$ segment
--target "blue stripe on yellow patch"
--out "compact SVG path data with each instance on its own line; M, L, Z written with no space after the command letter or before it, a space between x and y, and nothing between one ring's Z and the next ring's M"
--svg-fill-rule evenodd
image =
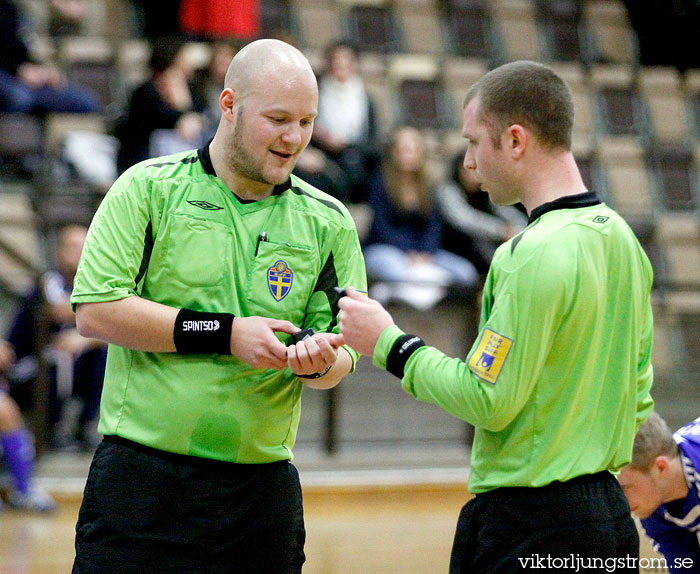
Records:
M480 378L492 384L495 384L501 371L514 341L490 329L486 328L481 335L480 340L474 352L469 359L468 364L470 370Z

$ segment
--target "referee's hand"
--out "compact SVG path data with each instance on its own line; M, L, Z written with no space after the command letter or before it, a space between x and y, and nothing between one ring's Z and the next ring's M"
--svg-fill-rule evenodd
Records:
M275 332L283 332L291 335L300 329L288 321L255 316L251 317L235 317L231 331L231 353L237 358L255 368L281 370L287 366L287 347L275 336Z
M361 354L372 356L377 341L382 332L389 326L394 324L392 317L379 302L351 288L346 288L347 296L341 298L338 305L340 309L339 318L340 330L346 344Z

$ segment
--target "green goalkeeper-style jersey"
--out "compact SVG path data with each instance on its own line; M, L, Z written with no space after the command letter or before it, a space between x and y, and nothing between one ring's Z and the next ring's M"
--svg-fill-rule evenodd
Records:
M75 280L71 304L113 301L134 295L177 308L284 319L301 328L337 332L338 296L332 287L351 285L366 290L364 263L354 222L344 205L292 175L285 185L277 186L271 196L256 202L238 199L215 174L207 148L141 162L124 173L107 193L91 224ZM144 352L110 344L101 405L99 433L116 435L165 451L240 463L262 463L291 459L299 421L302 384L288 368L281 371L254 368L229 355L190 355ZM358 354L348 348L354 361Z
M447 357L435 348L421 347L410 356L404 370L403 388L420 400L437 405L476 427L471 459L470 490L475 493L511 486L535 487L605 470L615 471L630 461L635 432L653 407L650 391L653 377L651 355L653 324L650 296L652 273L650 262L630 229L618 214L597 200L592 192L560 199L534 210L527 229L497 249L485 284L479 333L465 361ZM386 368L387 354L402 331L394 325L383 332L374 351L375 364Z

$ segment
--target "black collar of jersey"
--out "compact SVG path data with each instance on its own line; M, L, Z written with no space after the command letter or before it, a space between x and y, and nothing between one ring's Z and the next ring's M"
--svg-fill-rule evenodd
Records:
M213 166L210 155L209 149L212 139L197 151L197 155L206 174L218 177ZM287 181L282 184L275 186L272 195L280 195L285 191L291 188L291 178L288 178ZM258 200L246 200L239 197L234 193L237 199L242 203L252 203Z
M546 203L539 206L533 210L529 217L528 224L533 222L545 213L560 209L570 209L587 207L599 204L601 203L595 192L590 191L580 194L565 196L556 199L551 202Z

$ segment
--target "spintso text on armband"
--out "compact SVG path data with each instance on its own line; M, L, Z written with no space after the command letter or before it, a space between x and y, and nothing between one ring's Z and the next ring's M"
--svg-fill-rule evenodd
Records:
M224 313L201 312L184 308L179 311L175 321L173 335L175 347L178 353L185 354L231 354L230 343L234 314Z
M218 320L209 321L205 320L192 320L188 321L184 321L182 324L182 331L216 331L220 328L220 324Z

